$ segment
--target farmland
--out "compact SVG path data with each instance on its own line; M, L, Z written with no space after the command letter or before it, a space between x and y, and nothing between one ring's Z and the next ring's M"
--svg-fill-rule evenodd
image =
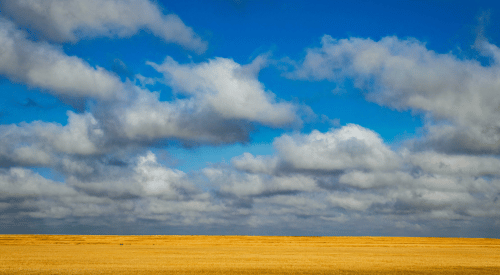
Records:
M80 235L0 235L0 274L178 274L386 274L500 274L500 239L425 238L387 237L268 237L246 236L102 236Z

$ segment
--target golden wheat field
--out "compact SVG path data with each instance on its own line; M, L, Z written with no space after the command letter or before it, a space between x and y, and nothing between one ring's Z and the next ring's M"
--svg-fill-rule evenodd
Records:
M496 239L426 238L388 237L268 237L246 236L101 236L79 235L0 235L0 274L357 274L361 273L372 274L500 274L500 240Z

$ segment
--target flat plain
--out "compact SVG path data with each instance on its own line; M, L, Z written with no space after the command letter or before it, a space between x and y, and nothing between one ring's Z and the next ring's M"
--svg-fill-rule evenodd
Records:
M500 239L442 238L374 237L271 237L249 236L173 236L169 235L135 236L57 235L0 235L0 274L500 274Z

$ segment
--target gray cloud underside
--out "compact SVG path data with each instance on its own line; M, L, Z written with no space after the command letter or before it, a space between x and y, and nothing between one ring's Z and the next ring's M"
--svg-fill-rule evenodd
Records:
M254 156L248 153L233 159L231 164L240 171L235 172L230 168L206 168L203 173L213 182L219 184L221 195L231 201L231 205L256 209L267 217L271 216L288 221L306 219L314 224L323 224L318 221L332 221L334 230L354 225L351 232L380 232L377 227L385 228L385 235L400 231L404 234L445 234L446 229L451 234L461 234L458 229L471 230L491 233L497 228L500 206L500 183L499 160L494 157L481 157L466 155L447 155L433 151L411 152L406 149L392 151L379 141L368 145L366 139L374 137L372 132L356 125L347 125L340 129L333 129L326 133L313 132L307 135L282 136L275 140L277 156ZM346 139L357 146L346 146L339 152L335 145ZM366 161L376 156L380 158L375 167ZM273 222L263 217L257 224L262 225ZM370 229L362 229L363 219L370 224ZM353 126L363 134L351 132ZM385 156L376 155L385 148ZM291 150L298 156L290 159ZM387 159L391 159L397 162L383 162ZM280 147L285 139L287 146ZM377 220L387 223L382 226ZM485 227L476 228L478 224ZM350 151L346 148L357 148Z
M232 165L222 165L205 168L200 173L189 174L161 165L153 153L147 152L139 155L124 165L118 166L103 162L88 165L93 171L87 176L77 171L65 170L66 182L61 183L48 180L24 168L3 168L1 175L1 198L6 220L22 217L29 219L42 219L50 225L59 221L76 219L78 223L112 229L112 224L99 224L104 220L124 224L132 224L140 220L147 225L142 232L157 232L154 226L160 224L165 228L190 228L196 232L196 228L212 228L213 232L234 228L235 232L266 232L273 234L300 232L304 234L348 234L425 235L495 236L500 210L500 164L497 158L465 155L448 155L431 151L424 152L392 151L371 131L356 125L347 126L324 133L313 132L301 135L285 135L275 139L276 147L284 140L296 145L286 149L301 152L299 147L308 148L312 146L325 147L323 151L313 150L299 162L289 156L290 152L277 148L277 154L269 157L245 154L232 160ZM347 139L362 150L339 151L336 145ZM365 155L367 159L375 157L398 160L398 166L390 160L373 165L355 154ZM327 158L331 165L318 168L314 166L318 158ZM351 159L343 163L336 162L337 158L346 158L350 153ZM475 227L479 224L485 227L479 230ZM371 228L363 227L369 221ZM347 232L340 228L353 228Z

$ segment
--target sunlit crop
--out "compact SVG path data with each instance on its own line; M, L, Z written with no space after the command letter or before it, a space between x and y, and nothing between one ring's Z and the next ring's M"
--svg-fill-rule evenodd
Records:
M374 274L380 273L419 274L500 274L500 240L496 239L420 238L352 237L268 237L246 236L99 236L77 235L0 235L0 274L209 274L353 274L357 273Z

